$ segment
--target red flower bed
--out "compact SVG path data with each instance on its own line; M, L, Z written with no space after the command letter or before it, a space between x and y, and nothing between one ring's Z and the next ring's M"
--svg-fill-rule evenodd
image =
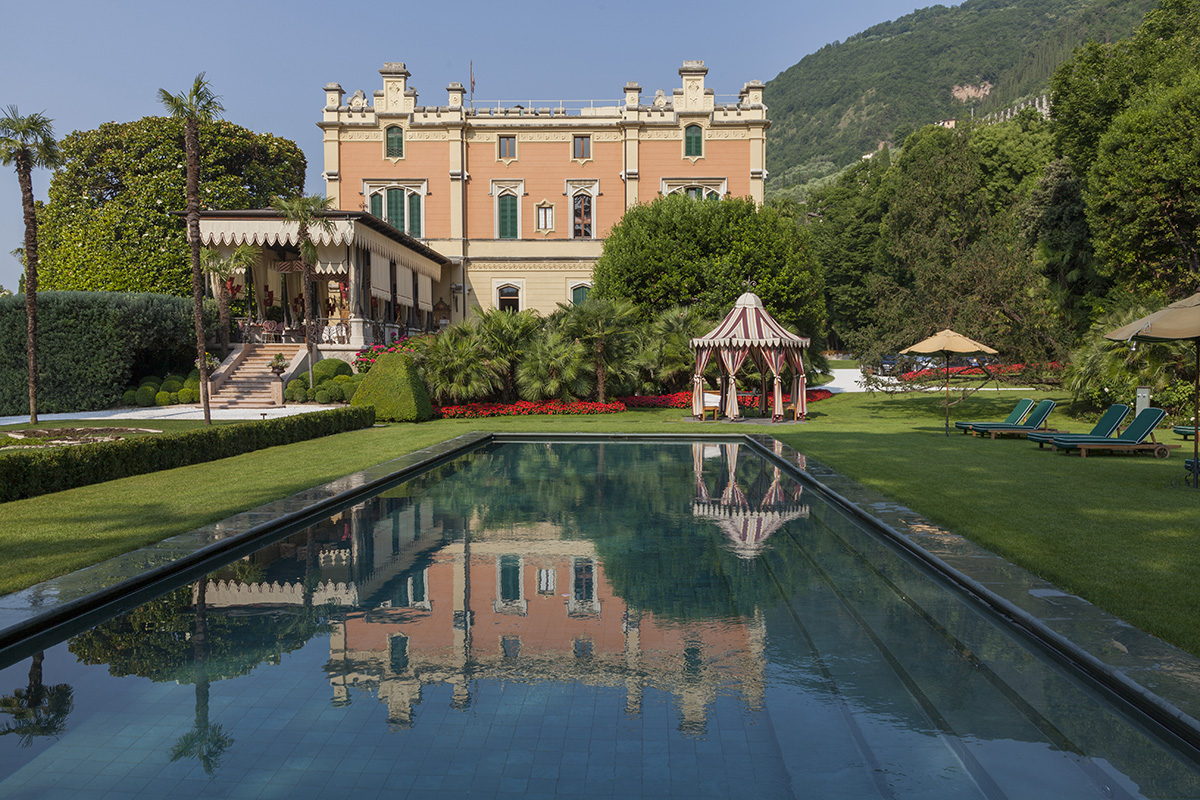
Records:
M902 373L899 377L901 381L925 380L935 378L946 379L946 369L937 367ZM951 377L974 377L984 375L985 371L981 367L973 366L961 366L948 369ZM1026 370L1026 365L1019 364L1001 365L993 366L988 369L988 373L1004 375L1018 373ZM1044 366L1052 370L1061 369L1061 364L1057 362L1052 362ZM1034 365L1035 368L1043 365Z
M607 403L576 401L566 403L555 400L539 403L523 401L511 404L497 403L478 403L450 406L435 407L435 413L441 418L469 419L502 416L559 415L583 415L615 413L632 408L691 408L691 392L684 391L671 394L655 396L636 396L617 398ZM824 389L812 389L805 391L809 403L832 397L832 393ZM740 405L749 407L757 404L746 398L739 398ZM790 395L785 395L785 402L790 401Z
M476 403L463 405L435 407L435 413L442 418L454 418L469 419L502 416L556 415L585 415L615 413L626 410L625 405L618 401L603 403L580 401L565 403L555 400L539 403L521 401L513 404L495 403Z
M818 388L816 389L805 389L806 401L810 403L832 397L833 392L825 389ZM748 408L757 407L758 403L757 397L749 395L739 395L739 406ZM767 399L767 404L768 408L773 407L773 394L768 392ZM784 393L783 398L785 404L792 402L790 393Z

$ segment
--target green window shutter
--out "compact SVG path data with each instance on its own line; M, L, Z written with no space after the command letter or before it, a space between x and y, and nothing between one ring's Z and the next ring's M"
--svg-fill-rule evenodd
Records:
M581 304L586 300L590 289L588 286L577 286L572 289L572 304Z
M689 157L698 157L703 155L702 150L702 131L699 126L693 125L687 127L685 131L685 155Z
M386 153L387 157L399 158L404 156L403 130L398 127L389 127L386 132Z
M414 193L409 196L408 221L408 233L412 236L418 238L422 236L421 227L421 195Z
M400 230L404 230L404 192L400 189L387 189L387 221L392 225Z
M503 195L498 198L499 232L499 239L519 239L518 232L517 198L512 195Z
M383 219L383 196L379 193L374 193L370 195L370 213L378 218Z

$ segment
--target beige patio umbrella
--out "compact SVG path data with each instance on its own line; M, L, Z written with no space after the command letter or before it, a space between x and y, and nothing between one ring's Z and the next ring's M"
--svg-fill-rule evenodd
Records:
M1200 292L1189 297L1171 304L1162 309L1106 334L1104 338L1115 341L1164 342L1169 341L1192 340L1195 347L1197 376L1194 403L1193 426L1200 427ZM1194 445L1192 483L1194 487L1200 488L1200 445L1200 435L1192 438Z
M996 355L997 351L950 329L945 329L926 339L901 351L902 354L941 354L945 357L946 371L946 412L945 435L949 437L949 385L950 381L949 360L951 355L968 355L981 354Z

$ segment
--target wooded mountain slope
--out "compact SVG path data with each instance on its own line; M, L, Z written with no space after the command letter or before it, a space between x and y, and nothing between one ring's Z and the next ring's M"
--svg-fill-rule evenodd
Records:
M934 5L894 21L876 25L840 43L834 42L807 56L766 85L772 125L768 132L769 194L834 172L887 140L898 144L915 128L945 119L985 114L1008 106L1020 98L1045 92L1051 73L1087 40L1110 41L1128 36L1155 2L1151 0L970 0L957 7Z

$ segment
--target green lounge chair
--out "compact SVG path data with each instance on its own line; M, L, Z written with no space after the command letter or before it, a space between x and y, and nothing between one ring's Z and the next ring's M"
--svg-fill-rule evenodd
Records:
M1098 437L1068 436L1056 437L1050 442L1056 450L1079 450L1081 457L1086 457L1088 450L1107 450L1117 452L1152 452L1156 458L1167 458L1171 449L1178 449L1181 445L1169 445L1155 442L1153 431L1165 416L1165 411L1158 408L1147 408L1142 410L1123 433L1114 438Z
M1034 406L1034 400L1027 398L1023 398L1016 405L1008 417L1001 424L1018 424L1024 421ZM954 424L956 428L962 430L964 434L968 433L971 426L978 424L988 424L982 421L975 422L967 421L956 421Z
M1069 439L1080 437L1086 437L1090 438L1101 437L1106 438L1111 437L1131 410L1129 406L1124 404L1113 404L1100 418L1090 433L1086 434L1065 434L1060 432L1040 431L1029 433L1026 438L1030 441L1038 443L1039 449L1056 438Z
M1055 401L1047 399L1039 402L1031 412L1025 422L1018 424L996 423L976 423L971 426L970 431L975 436L989 435L993 440L998 436L1006 435L1023 436L1043 428L1049 415L1055 406Z
M1196 426L1182 425L1177 425L1172 428L1174 433L1181 436L1186 440L1197 435L1198 430Z

